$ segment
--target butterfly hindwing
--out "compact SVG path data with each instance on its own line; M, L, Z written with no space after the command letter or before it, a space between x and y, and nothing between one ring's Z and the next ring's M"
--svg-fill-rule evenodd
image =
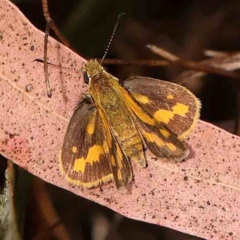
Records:
M177 136L166 127L162 125L160 125L156 123L155 125L151 125L142 121L139 119L137 120L138 128L146 144L148 149L156 156L160 158L167 159L170 161L180 161L187 157L189 153L189 151L184 145L177 137Z
M178 139L177 135L170 130L163 124L157 122L151 115L144 111L141 107L129 93L125 88L119 87L119 90L130 112L134 118L139 132L143 138L148 149L155 155L160 158L164 158L169 160L169 161L173 160L174 161L179 161L183 159L187 156L189 152L182 142L182 141Z
M111 157L112 159L111 164L113 175L114 180L117 188L124 186L126 187L131 182L133 177L132 168L129 160L123 152L120 146L116 140L112 141L112 147L111 149L112 153Z
M177 84L164 81L156 79L146 77L142 77L136 76L137 77L132 77L124 81L124 86L138 103L144 111L150 115L159 123L164 125L174 133L181 139L187 136L191 131L194 127L197 120L199 118L200 104L199 100L188 90L184 87Z
M133 177L131 164L128 158L124 153L112 130L108 123L106 116L105 116L101 110L99 110L102 117L104 128L104 132L106 136L106 140L108 147L109 145L110 157L109 162L110 162L114 180L117 188L124 186L125 187L131 182Z

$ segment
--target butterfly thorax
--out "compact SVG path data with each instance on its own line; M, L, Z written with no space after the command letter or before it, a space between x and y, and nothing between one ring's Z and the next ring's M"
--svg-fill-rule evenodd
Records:
M115 79L110 79L105 73L101 73L92 78L91 83L89 87L89 92L93 100L96 107L100 112L100 115L104 114L104 115L108 120L111 127L117 135L121 137L121 138L125 138L124 135L136 135L137 131L133 120L123 100L119 94L118 89L114 88L114 83Z
M109 111L113 114L115 112L123 111L125 109L119 109L119 107L125 103L122 100L121 95L120 97L118 91L119 90L114 87L114 81L118 81L117 80L113 78L112 79L110 74L105 74L107 73L103 72L96 75L92 78L90 83L89 86L89 92L93 99L96 105L96 106L101 108L105 111Z

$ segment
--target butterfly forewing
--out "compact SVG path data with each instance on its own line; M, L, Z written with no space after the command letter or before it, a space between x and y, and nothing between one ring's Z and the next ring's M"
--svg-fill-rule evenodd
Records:
M94 106L89 98L82 101L77 108L74 113L69 124L60 156L60 161L61 169L67 180L71 183L89 188L96 186L113 179L115 182L117 187L126 186L132 181L132 169L129 160L123 153L116 140L114 139L109 127L100 116L98 111Z
M191 131L194 127L198 118L199 118L200 104L199 100L187 89L177 84L172 83L156 79L145 77L135 76L137 77L132 77L124 81L124 86L138 103L144 111L151 115L156 121L163 124L174 133L181 139L187 136Z
M110 153L106 141L105 133L102 122L96 109L89 99L85 99L79 104L72 117L68 127L61 153L60 160L61 169L69 182L86 187L90 187L98 185L103 182L109 181L113 178L109 158L110 160Z
M113 176L113 178L115 182L117 188L122 187L127 187L127 186L132 180L133 175L132 172L132 168L129 159L123 151L117 140L105 115L100 108L99 111L101 118L103 122L104 130L106 136L106 140L110 155L109 163L110 163Z

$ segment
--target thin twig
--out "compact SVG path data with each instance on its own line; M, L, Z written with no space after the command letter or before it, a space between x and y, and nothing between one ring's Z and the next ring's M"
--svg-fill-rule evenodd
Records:
M217 58L227 57L234 56L240 53L239 51L231 52L220 51L212 50L205 50L204 53L205 56Z
M43 13L46 20L49 24L51 28L63 44L71 49L72 49L70 42L66 39L60 31L51 17L49 10L48 4L48 0L42 0L42 3Z
M41 230L43 231L32 239L33 240L41 240L45 239L46 236L46 239L48 235L52 234L53 230L61 224L63 223L61 222L63 221L59 220L51 226L46 229L47 230Z
M104 65L131 65L155 67L158 66L166 66L170 65L169 61L163 60L150 59L132 60L128 60L110 59L104 59L103 64ZM97 59L98 61L100 60L98 59Z
M50 86L48 70L47 56L48 44L48 40L50 28L52 28L55 33L63 44L72 49L72 48L69 42L61 33L51 17L49 11L48 4L48 0L42 0L42 4L43 12L45 18L47 22L46 26L44 42L44 68L45 80L47 92L47 95L50 99L52 96L52 90Z
M48 46L48 39L50 27L49 22L47 22L45 33L44 42L44 67L45 81L47 92L48 97L51 98L52 96L52 91L50 86L48 70L47 54Z
M175 65L187 68L188 69L192 69L192 70L205 72L219 75L228 77L236 80L240 80L240 74L236 72L233 72L227 71L223 69L212 66L204 63L200 63L189 60L186 60L182 58L180 58L168 52L167 51L153 45L147 45L147 46L150 50L158 55L159 55L168 60L173 65Z
M63 240L69 240L71 239L67 230L59 215L54 206L52 201L46 188L46 183L40 179L36 178L35 178L33 183L34 185L33 189L37 204L45 221L48 226L48 228L46 232L45 231L46 235L50 228L50 230L51 230L56 239Z
M105 59L104 58L103 65L125 65L144 66L155 67L166 66L170 65L169 61L161 60L150 59L132 60L128 60L110 59ZM48 66L48 67L57 68L61 68L67 71L74 72L79 72L73 70L68 67L47 62ZM34 59L34 61L42 63L44 63L44 59ZM102 59L97 59L97 61L100 61Z

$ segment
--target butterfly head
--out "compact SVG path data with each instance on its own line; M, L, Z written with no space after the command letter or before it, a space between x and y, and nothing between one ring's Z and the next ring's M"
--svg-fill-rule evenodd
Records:
M89 84L92 78L100 73L104 71L103 67L99 64L97 60L91 60L87 62L83 68L83 72L84 82L88 84Z

